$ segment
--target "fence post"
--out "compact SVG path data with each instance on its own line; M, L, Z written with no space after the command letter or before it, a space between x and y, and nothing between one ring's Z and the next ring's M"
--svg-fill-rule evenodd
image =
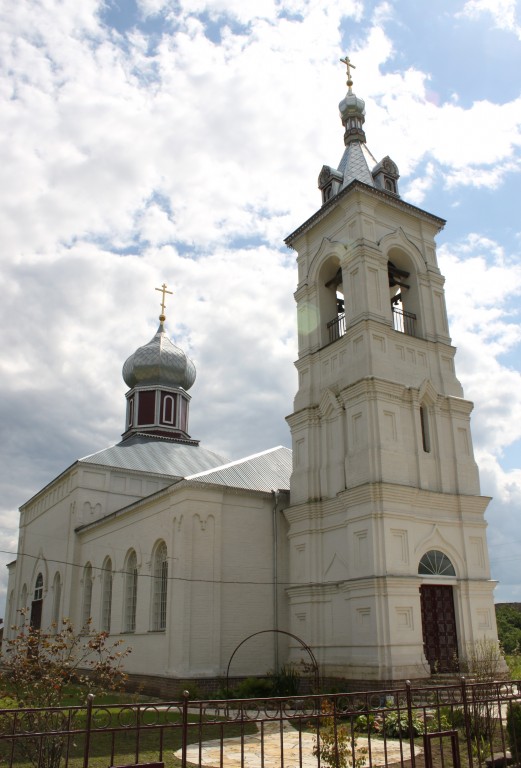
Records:
M406 694L407 706L408 718L409 736L411 759L411 768L415 768L415 756L414 733L413 717L412 698L411 684L410 680L406 680Z
M467 696L468 696L466 679L462 676L461 681L461 687L463 706L465 725L465 730L469 764L469 768L473 768L472 736L471 729L471 716L469 712Z
M85 736L84 753L83 764L83 768L88 768L90 746L90 742L92 718L92 709L93 705L94 695L91 693L87 695L86 704L86 713Z
M185 690L183 693L182 722L182 747L181 764L181 768L186 768L187 760L188 725L188 711L189 691Z

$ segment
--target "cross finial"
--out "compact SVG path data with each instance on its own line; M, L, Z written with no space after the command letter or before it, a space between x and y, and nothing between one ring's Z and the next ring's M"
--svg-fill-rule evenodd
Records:
M351 76L351 69L357 68L351 62L347 55L342 59L339 60L346 65L347 73L347 85L350 93L352 88L353 82Z
M165 295L168 294L173 295L173 292L167 290L167 284L163 283L161 288L155 288L156 291L160 291L162 294L161 310L161 314L159 318L160 322L164 322L166 318L165 315Z

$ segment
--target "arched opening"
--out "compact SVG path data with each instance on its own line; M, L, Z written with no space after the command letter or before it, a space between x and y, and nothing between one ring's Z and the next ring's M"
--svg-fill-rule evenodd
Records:
M166 630L167 612L168 565L167 554L167 548L165 542L160 542L156 547L153 559L152 600L152 631L162 631Z
M137 588L138 583L137 558L135 551L131 550L127 556L125 567L124 611L124 620L123 624L125 632L134 632L136 624Z
M61 580L60 573L56 572L53 582L53 597L52 620L52 632L56 633L58 630L60 619L61 595Z
M424 652L432 674L458 671L459 667L457 633L453 589L452 585L443 583L443 579L453 579L456 575L454 567L447 555L438 550L430 550L424 554L419 563L418 574L427 579L420 587L420 595ZM431 577L435 583L427 583Z
M91 617L92 595L92 588L93 584L92 573L92 567L90 563L86 563L83 574L83 592L82 615L82 629L87 630Z
M102 581L101 630L110 634L111 624L112 591L113 574L112 569L112 562L110 558L107 558L104 563L103 568Z
M415 270L411 260L404 252L397 248L392 248L388 255L388 277L389 291L394 330L398 331L407 335L419 336L418 313L418 289Z
M336 340L345 334L346 329L345 312L345 299L342 269L338 258L332 256L322 265L319 275L319 301L321 328L321 345L323 346Z
M38 630L41 628L44 585L42 572L39 572L36 578L32 602L31 604L30 625L33 629Z

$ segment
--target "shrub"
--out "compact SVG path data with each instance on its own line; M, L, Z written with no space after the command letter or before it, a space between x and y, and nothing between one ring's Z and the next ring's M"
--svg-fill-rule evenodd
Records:
M37 768L58 768L62 759L65 742L63 735L52 733L63 726L62 721L66 714L54 711L73 690L79 698L80 692L102 693L121 689L127 677L123 669L123 660L130 652L130 648L120 649L122 640L111 642L107 632L94 632L89 624L78 634L68 619L63 619L61 629L54 626L45 631L31 627L25 622L25 611L21 611L22 622L15 630L14 636L4 641L1 678L3 702L11 700L11 708L37 708L27 716L24 727L35 733L52 732L43 739L37 736L25 738L18 742L19 755L23 762L28 762Z
M423 721L417 714L413 713L410 719L407 711L393 711L384 714L383 723L383 731L387 737L396 738L403 736L416 737L425 733L425 726Z
M521 757L521 702L510 702L507 713L507 730L509 738L509 742L510 748L517 763L519 764Z
M234 693L234 698L267 698L273 696L273 689L271 681L265 678L249 677L240 683Z
M315 737L315 742L313 748L313 755L320 758L320 763L334 768L362 768L367 762L368 749L364 747L357 749L356 738L352 735L348 726L344 724L339 724L335 716L334 706L325 699L322 703L322 716L320 720L320 728Z
M297 669L290 665L283 665L278 672L272 671L268 675L272 688L272 696L295 696L299 694L300 680L300 675Z

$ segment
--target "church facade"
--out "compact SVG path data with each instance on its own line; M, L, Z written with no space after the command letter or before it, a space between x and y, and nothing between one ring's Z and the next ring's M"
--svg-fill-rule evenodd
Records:
M497 639L484 514L489 499L481 496L470 428L471 403L465 400L456 375L444 297L444 280L437 265L435 238L445 221L400 199L397 168L389 156L377 163L365 144L365 103L353 93L348 59L348 93L340 103L345 149L338 168L323 167L318 180L323 206L285 241L297 253L298 389L289 418L293 451L280 447L233 462L204 448L189 436L189 390L195 379L194 364L166 337L164 307L157 334L125 362L122 376L129 387L123 441L75 463L21 507L18 558L9 567L8 624L15 623L17 609L26 608L32 625L45 627L67 615L79 626L91 617L94 626L126 639L134 650L127 660L129 673L173 680L222 677L235 647L254 634L234 659L232 675L260 675L285 663L300 663L303 651L290 635L311 647L324 677L378 682L426 678L435 673L456 671L474 642Z

